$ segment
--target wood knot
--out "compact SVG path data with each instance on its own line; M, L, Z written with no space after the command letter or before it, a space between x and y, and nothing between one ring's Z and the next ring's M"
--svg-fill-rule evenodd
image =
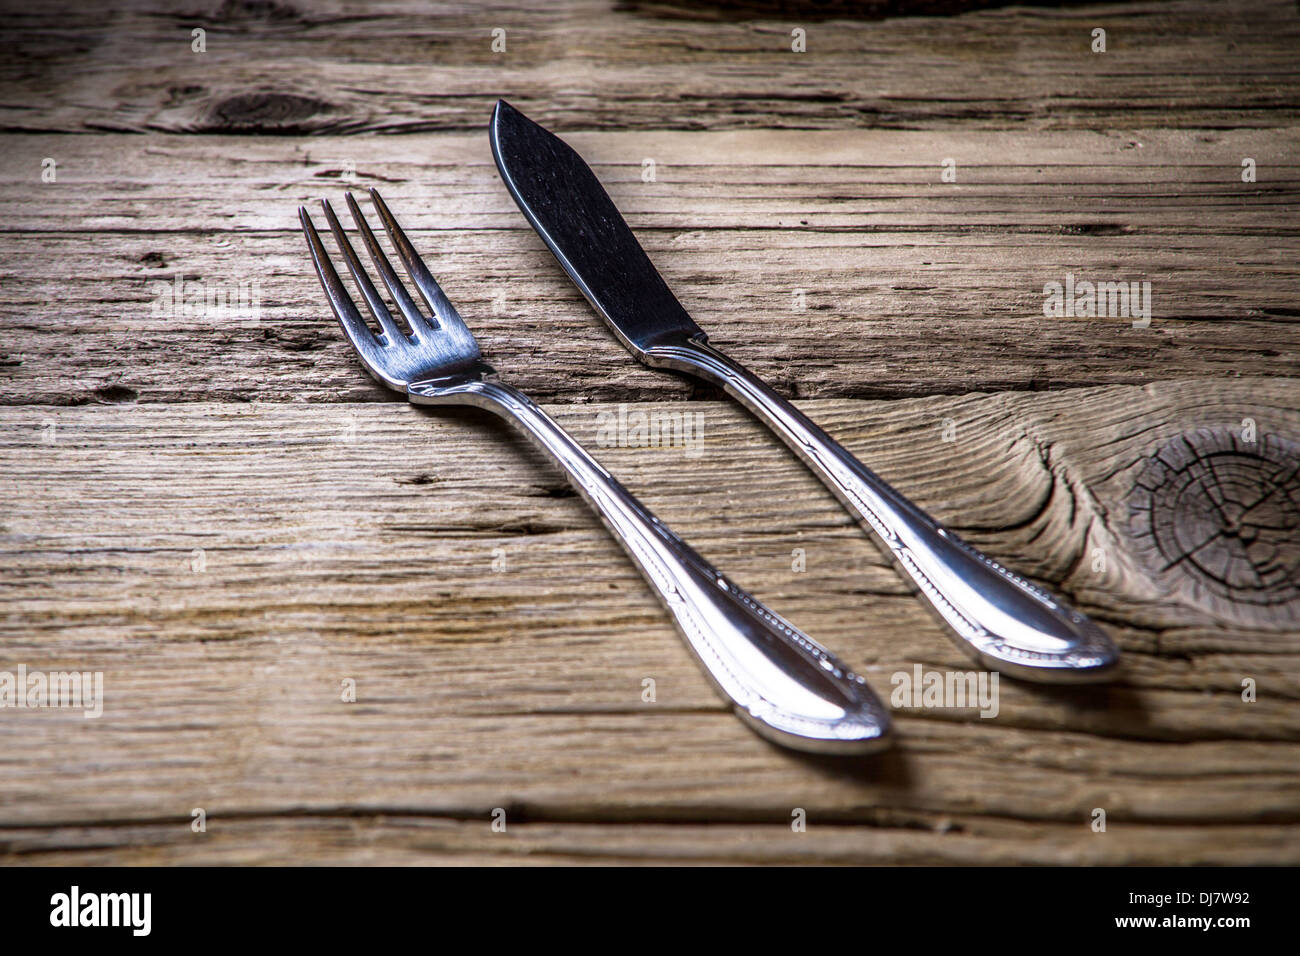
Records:
M1135 555L1155 581L1198 606L1247 625L1264 626L1300 621L1300 446L1275 434L1255 435L1253 423L1243 429L1209 428L1187 432L1164 443L1146 460L1126 500L1129 508L1128 532L1135 545Z
M297 94L268 91L238 93L218 100L208 107L198 127L200 131L207 133L246 134L310 132L323 125L322 115L333 111L333 106L325 101Z
M292 6L271 0L225 0L214 16L215 22L226 23L247 20L280 21L295 21L304 19L302 14Z

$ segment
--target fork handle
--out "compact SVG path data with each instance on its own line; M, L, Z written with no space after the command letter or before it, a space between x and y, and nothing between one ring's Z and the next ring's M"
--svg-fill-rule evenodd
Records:
M756 376L699 338L649 348L644 359L648 364L694 374L722 387L746 406L799 455L884 549L902 575L911 581L958 645L987 667L1017 677L1044 682L1081 682L1109 678L1119 656L1108 636L1088 618L992 560L950 532L867 468L829 435Z
M449 384L415 383L408 387L408 397L417 404L467 404L487 409L515 424L563 467L575 488L589 502L650 583L719 692L761 736L792 749L822 753L866 753L887 744L889 716L868 685L825 650L723 576L659 520L535 403L509 384L487 380L470 380Z

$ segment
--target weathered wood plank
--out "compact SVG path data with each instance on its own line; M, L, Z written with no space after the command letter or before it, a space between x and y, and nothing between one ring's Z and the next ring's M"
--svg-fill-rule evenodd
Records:
M1300 117L1300 87L1293 54L1300 32L1295 5L1284 0L1150 2L1074 8L1007 7L950 18L841 18L823 22L820 10L801 18L768 14L712 22L662 15L669 10L579 0L562 4L290 3L119 3L91 12L69 0L32 8L13 3L5 14L7 57L0 68L0 127L15 130L300 133L477 129L496 95L513 97L520 107L559 129L721 128L978 127L1124 128L1151 124L1190 128L1294 125ZM1107 52L1091 53L1092 29L1107 29ZM792 53L792 28L806 30L806 53ZM206 29L206 53L192 52L191 30ZM505 51L493 53L493 29L506 33Z
M0 724L0 811L7 853L79 862L96 825L117 821L160 845L157 858L203 859L204 851L155 832L202 806L216 817L272 817L260 855L398 860L384 827L370 849L320 826L302 844L284 814L394 814L481 820L499 805L558 830L530 845L542 856L645 855L611 830L573 831L570 822L734 823L734 829L698 846L698 855L797 861L821 850L739 849L748 823L782 831L794 806L825 823L938 828L943 820L1009 820L1007 860L1138 862L1294 861L1300 802L1296 601L1249 615L1143 565L1125 505L1150 456L1178 437L1257 424L1259 445L1300 433L1300 382L1257 379L885 402L809 402L806 407L906 494L1016 570L1058 588L1111 627L1126 651L1126 671L1116 687L1066 690L1002 682L998 717L906 707L896 752L853 766L786 755L756 739L716 700L633 569L551 467L477 415L435 415L405 406L202 405L5 409L0 617L4 665L105 671L106 711L97 721L64 711L8 710ZM700 412L703 441L698 458L681 448L601 447L600 458L667 521L739 581L860 668L884 696L896 671L969 667L826 492L733 405L699 402L643 409ZM988 839L937 836L898 857L955 861L997 858ZM887 857L905 838L852 831L839 854L847 862ZM552 409L580 439L596 445L603 406ZM498 844L432 836L426 852L485 861ZM264 833L253 824L220 854L244 854ZM1090 841L1090 813L1105 807L1113 832ZM1222 825L1259 832L1225 851ZM340 702L340 681L357 680L358 702ZM663 853L690 856L687 829ZM1258 701L1241 700L1244 677L1258 681ZM645 677L656 679L657 702L640 699ZM792 571L793 548L804 548L807 572ZM1294 535L1277 560L1296 560ZM144 862L148 849L109 858Z
M1296 320L1300 15L1282 0L995 9L954 18L849 19L837 3L796 24L753 4L566 4L120 3L91 14L62 1L0 12L0 209L0 666L104 671L105 716L37 709L0 709L0 863L840 862L1300 863L1300 387ZM412 410L372 386L327 318L296 232L296 206L347 186L382 185L497 364L590 445L619 401L654 399L629 411L699 416L698 448L602 447L598 456L703 553L860 669L885 697L897 672L970 668L829 495L756 424L706 390L638 368L601 327L519 216L494 172L482 127L498 95L566 134L591 160L673 287L717 342L774 381L918 503L1013 568L1062 592L1112 630L1126 654L1114 686L1063 690L1001 681L997 717L901 704L894 752L854 764L796 757L759 742L714 696L632 567L550 465L484 416ZM1153 320L1044 318L1042 288L1066 276L1153 282ZM254 277L262 306L255 321L154 313L150 301L177 276L223 288ZM1092 27L1107 28L1108 53L1088 52ZM792 27L808 29L808 53L789 52ZM509 810L507 835L486 826L494 807ZM192 808L209 812L208 834L189 831ZM790 833L792 808L808 810L809 832ZM193 27L207 29L208 52L190 52ZM1107 810L1108 832L1091 832L1094 808Z
M1203 134L1151 131L1119 137L1090 133L769 132L577 134L572 139L592 160L670 283L713 339L796 397L878 397L1146 382L1159 378L1294 374L1300 363L1294 294L1300 249L1297 133L1272 130ZM483 134L310 140L147 137L9 136L12 161L0 175L9 232L0 235L0 307L6 312L0 403L60 404L130 400L384 400L333 327L295 227L297 204L337 193L344 170L355 167L356 186L381 185L495 363L544 400L640 400L693 394L691 384L639 368L618 348L519 214L496 176ZM1043 287L1069 274L1109 281L1151 281L1152 326L1135 330L1129 318L1045 318ZM249 277L260 283L257 322L155 312L154 302L175 279L227 289ZM958 159L958 183L940 183L940 159ZM1241 156L1257 160L1259 183L1240 182ZM46 155L60 163L57 183L38 182ZM655 183L641 182L641 158L658 156Z
M843 865L1070 865L1087 864L1168 865L1171 858L1197 864L1248 865L1262 859L1295 863L1300 839L1294 826L1162 827L1115 824L1102 834L1077 826L947 816L896 824L842 825L811 818L804 833L779 824L532 823L507 822L506 832L492 832L486 820L460 820L401 815L349 815L260 819L209 817L207 833L193 833L189 817L166 823L0 830L0 865L495 865L706 865L710 864Z

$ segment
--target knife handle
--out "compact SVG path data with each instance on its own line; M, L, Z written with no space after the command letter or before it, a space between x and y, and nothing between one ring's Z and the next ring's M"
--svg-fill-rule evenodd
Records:
M517 389L498 381L474 380L438 387L412 386L407 390L411 401L422 404L469 404L490 410L517 426L565 470L574 487L585 497L651 584L718 691L760 735L786 747L818 753L867 753L888 745L889 716L866 682L810 639L719 573L638 501L544 411Z
M983 665L1015 677L1044 682L1081 682L1108 679L1118 661L1118 652L1108 636L1087 617L998 564L936 522L849 453L818 426L749 371L697 337L650 347L642 359L650 365L694 374L722 387L746 406L798 454L877 541L902 575L913 583L955 642Z

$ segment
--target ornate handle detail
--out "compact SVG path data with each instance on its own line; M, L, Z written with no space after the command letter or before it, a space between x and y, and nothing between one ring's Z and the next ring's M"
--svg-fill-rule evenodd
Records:
M688 372L718 384L744 404L800 456L864 527L870 529L900 572L913 582L956 643L986 666L1016 677L1045 682L1081 682L1108 678L1119 657L1109 637L1086 616L1009 571L947 530L892 488L757 377L698 338L648 349L646 364Z
M761 736L790 748L821 753L866 753L888 744L889 716L864 680L806 636L723 576L653 515L538 406L515 388L496 381L474 380L452 384L416 383L407 390L411 401L423 404L472 404L492 411L515 424L564 468L575 488L583 495L649 581L719 692Z

